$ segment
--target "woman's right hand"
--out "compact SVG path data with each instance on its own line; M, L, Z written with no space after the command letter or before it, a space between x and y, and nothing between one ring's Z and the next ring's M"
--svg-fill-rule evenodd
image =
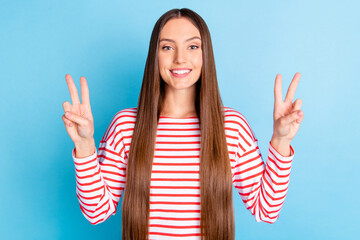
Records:
M63 108L65 113L62 117L67 131L70 137L76 146L82 146L84 150L87 146L91 147L94 145L94 141L93 137L94 133L94 129L93 118L90 105L89 95L89 91L87 83L85 77L80 77L81 89L81 93L82 103L80 103L78 92L74 83L71 76L68 74L65 76L71 97L72 105L67 101L63 102Z

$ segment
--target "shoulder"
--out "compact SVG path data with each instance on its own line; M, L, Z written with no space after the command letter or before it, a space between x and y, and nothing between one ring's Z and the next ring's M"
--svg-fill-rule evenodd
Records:
M228 122L232 123L246 127L249 127L249 124L245 116L235 109L230 107L225 107L224 105L224 112L225 122Z
M225 127L231 127L237 129L241 135L246 136L254 141L256 140L255 136L252 130L248 121L244 115L235 109L231 107L226 107L224 106Z
M104 135L104 137L109 138L109 136L111 136L115 133L122 132L126 130L132 129L135 124L136 118L137 109L138 108L135 107L131 108L125 108L115 113L110 122Z
M131 107L133 108L125 108L121 110L118 111L113 117L112 122L118 122L131 121L135 121L136 117L137 109L136 107Z

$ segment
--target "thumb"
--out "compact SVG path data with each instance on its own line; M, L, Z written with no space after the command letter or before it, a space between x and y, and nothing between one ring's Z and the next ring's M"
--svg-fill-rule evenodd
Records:
M285 116L280 119L280 124L284 126L287 125L288 125L297 120L302 118L303 116L303 112L300 110L296 111L294 111L294 112Z
M62 115L62 119L64 123L66 130L68 133L71 139L74 143L78 140L79 136L75 126L74 127L74 122L71 121L64 116L66 115Z
M76 123L81 126L87 126L89 122L88 121L88 120L72 112L68 111L66 111L65 116L68 119Z

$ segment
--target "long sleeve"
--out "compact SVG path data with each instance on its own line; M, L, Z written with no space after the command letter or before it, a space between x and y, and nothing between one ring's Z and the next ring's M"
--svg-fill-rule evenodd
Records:
M123 137L120 131L116 130L118 125L115 118L113 118L101 141L98 149L96 149L94 154L85 158L75 158L75 147L72 151L72 156L75 164L76 184L76 194L79 201L80 208L85 218L92 224L97 224L102 222L109 218L111 215L116 213L118 203L124 190L126 182L126 159Z
M233 183L240 195L246 207L255 218L257 222L264 221L262 222L274 223L278 218L287 193L290 176L291 165L294 154L293 148L290 146L292 155L289 157L284 157L269 144L268 157L265 165L260 152L256 139L245 118L243 118L244 123L239 130L239 139L233 169Z

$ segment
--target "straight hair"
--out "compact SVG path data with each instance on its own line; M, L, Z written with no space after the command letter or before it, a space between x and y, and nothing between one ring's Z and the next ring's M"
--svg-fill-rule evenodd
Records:
M235 239L234 218L232 196L232 177L228 149L224 127L224 110L218 86L212 44L209 30L204 20L195 12L186 8L169 10L160 17L156 23L152 32L137 109L136 119L128 157L125 192L122 207L122 240L143 240L148 238L148 231L150 196L150 182L158 122L164 99L164 83L160 75L158 61L158 49L160 32L169 19L185 17L190 20L199 31L201 36L201 42L203 63L200 77L196 84L196 92L195 107L200 127L200 198L201 212L200 223L201 239L211 240Z

